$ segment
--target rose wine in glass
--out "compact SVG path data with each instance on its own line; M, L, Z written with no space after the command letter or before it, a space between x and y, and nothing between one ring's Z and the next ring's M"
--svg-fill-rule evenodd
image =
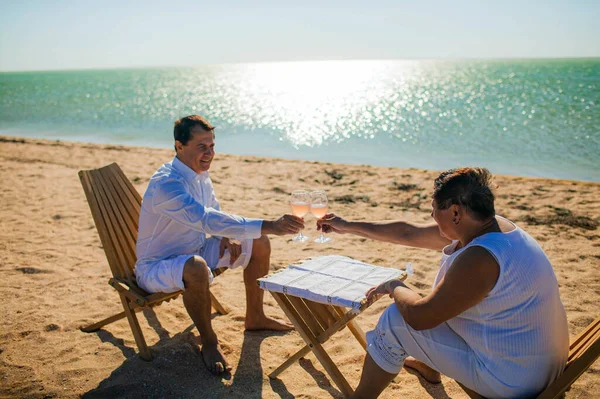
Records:
M328 201L325 191L314 191L310 193L310 211L316 218L321 219L327 214L328 210ZM321 243L325 243L331 241L332 239L324 236L322 229L321 234L314 242Z
M297 190L292 192L290 199L290 204L292 212L295 216L302 217L309 213L310 209L310 195L308 191L302 190ZM293 241L303 242L308 240L310 238L302 234L302 230L297 235L292 238Z

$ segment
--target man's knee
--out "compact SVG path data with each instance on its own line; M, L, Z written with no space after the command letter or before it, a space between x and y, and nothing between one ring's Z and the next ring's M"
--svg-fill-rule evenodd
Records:
M253 240L252 257L255 258L269 258L271 251L270 241L267 235L262 235L260 238Z
M206 262L202 257L198 256L194 256L187 260L184 266L183 277L184 284L186 288L191 285L207 285L210 280L210 274L208 266Z

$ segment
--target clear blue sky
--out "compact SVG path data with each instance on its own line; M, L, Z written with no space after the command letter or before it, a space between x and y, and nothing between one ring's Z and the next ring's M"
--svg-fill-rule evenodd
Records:
M250 1L219 0L211 1L102 1L0 0L0 71L187 65L244 62L355 59L491 58L600 57L600 0L557 0L535 1L526 0L382 1L325 0L271 1L258 0Z

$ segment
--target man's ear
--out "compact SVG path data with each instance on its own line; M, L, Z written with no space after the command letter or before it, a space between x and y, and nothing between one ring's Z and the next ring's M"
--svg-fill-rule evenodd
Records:
M455 217L457 217L459 215L460 211L460 207L458 205L454 204L452 205L451 206L452 215Z
M182 150L183 152L183 145L180 141L176 140L175 141L175 148L177 153L181 152Z

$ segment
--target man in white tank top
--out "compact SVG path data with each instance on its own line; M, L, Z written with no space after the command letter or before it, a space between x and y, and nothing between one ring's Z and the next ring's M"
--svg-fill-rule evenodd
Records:
M534 396L561 374L567 360L569 341L565 310L560 300L557 281L550 263L537 241L507 219L495 215L492 175L485 168L463 168L445 171L435 180L432 205L433 225L417 226L403 222L376 223L347 221L331 213L318 221L318 227L326 232L348 233L383 241L442 251L442 262L431 293L423 298L398 281L390 281L370 289L367 298L388 293L394 300L394 304L384 311L375 329L367 334L368 347L360 382L354 398L375 398L381 393L404 366L415 368L430 382L440 382L440 371L487 398L513 398Z

